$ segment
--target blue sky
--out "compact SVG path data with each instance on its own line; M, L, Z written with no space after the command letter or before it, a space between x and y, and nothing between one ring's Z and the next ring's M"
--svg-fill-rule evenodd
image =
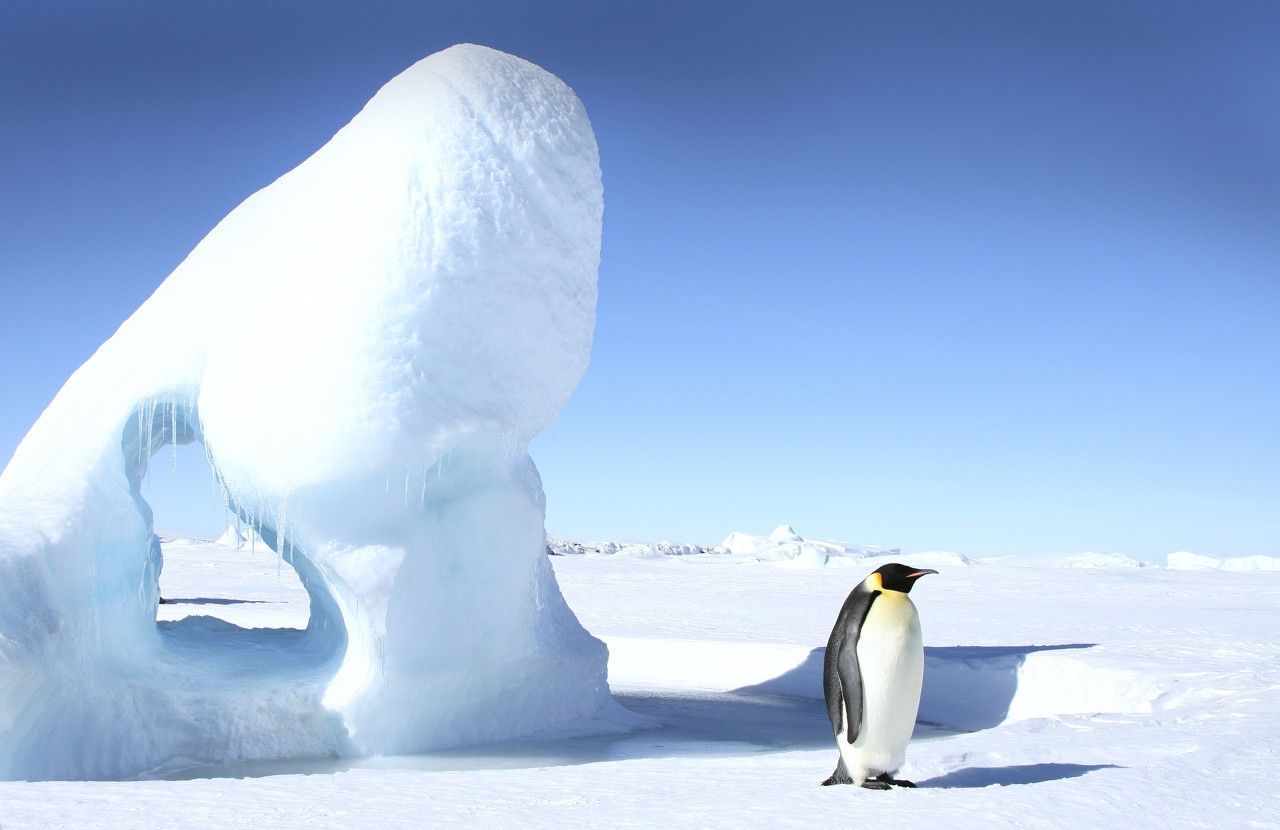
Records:
M528 58L563 77L585 101L600 143L607 204L596 345L590 369L562 418L532 445L548 494L548 529L570 537L716 542L732 529L764 533L784 520L808 536L982 555L1099 549L1157 560L1177 548L1229 555L1280 554L1280 66L1280 4L1258 3L659 3L31 3L0 6L0 460L6 459L56 390L228 210L320 147L383 82L417 59L457 41L481 42ZM176 478L158 464L149 489L160 527L208 534L219 520L197 452L183 451Z

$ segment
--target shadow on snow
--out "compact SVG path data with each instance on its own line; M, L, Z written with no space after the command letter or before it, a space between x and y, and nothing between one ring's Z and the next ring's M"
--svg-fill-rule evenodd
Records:
M918 782L919 788L982 788L992 786L1004 786L1034 784L1079 777L1094 771L1104 769L1124 769L1114 764L1087 765L1062 763L1041 763L1000 767L972 767L955 770L938 777Z
M990 728L1004 722L1017 689L1019 669L1029 654L1039 652L1087 649L1097 645L1092 642L1050 645L926 647L924 684L918 718L917 737L921 736L921 728L930 728L968 732ZM824 648L815 648L801 664L779 676L759 684L735 689L733 693L744 695L784 695L822 699Z
M445 770L515 769L628 759L743 756L781 751L835 748L821 695L824 649L812 649L802 664L767 682L725 693L678 690L628 690L615 692L614 699L652 726L573 737L546 737L436 751L421 755L363 758L335 758L253 762L170 770L162 778L219 777L252 777L293 773L325 773L362 768ZM928 739L993 726L1002 721L1016 688L1017 668L1032 652L1090 648L1092 644L927 648L925 687L915 739ZM1079 776L1111 765L1038 764L1021 766L960 769L920 783L923 788L962 788L1035 783ZM239 634L241 655L248 644L272 652L293 644L282 641L303 637L302 631L246 630L207 617L160 625L163 634L177 638L224 638L230 633ZM968 726L955 726L956 717L938 719L940 700Z

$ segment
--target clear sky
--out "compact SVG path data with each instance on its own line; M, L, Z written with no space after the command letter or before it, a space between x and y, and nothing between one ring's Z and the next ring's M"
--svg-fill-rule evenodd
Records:
M472 2L4 3L0 10L0 459L5 460L58 388L228 210L318 149L387 80L417 59L458 41L478 42L524 56L564 78L585 102L600 143L607 204L596 345L589 371L560 420L531 446L548 492L548 529L569 537L718 542L730 529L764 533L785 520L806 536L980 555L1095 550L1158 559L1179 548L1226 555L1280 554L1280 3L1138 2ZM161 528L209 534L218 522L198 453L184 450L175 478L158 463L149 489Z

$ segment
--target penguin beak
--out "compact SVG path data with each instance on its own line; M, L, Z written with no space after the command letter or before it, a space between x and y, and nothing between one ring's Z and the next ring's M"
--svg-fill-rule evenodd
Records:
M928 574L937 574L938 572L932 569L920 569L907 575L907 579L916 579Z

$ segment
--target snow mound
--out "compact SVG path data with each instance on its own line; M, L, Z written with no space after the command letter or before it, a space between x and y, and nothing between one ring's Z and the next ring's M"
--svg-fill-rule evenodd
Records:
M239 550L246 549L265 549L269 548L265 541L261 538L252 526L246 525L238 527L234 524L229 524L223 534L212 543ZM162 536L160 541L165 542L168 541Z
M1275 557L1259 555L1242 557L1220 558L1198 554L1187 551L1179 551L1167 556L1166 568L1174 570L1219 570L1231 572L1266 571L1280 571L1280 557Z
M483 47L463 44L428 57L390 81L322 149L229 213L111 338L68 380L0 474L0 779L125 776L178 763L406 752L524 735L609 712L604 646L584 631L563 600L544 552L544 494L526 446L562 409L588 363L593 333L603 200L596 142L581 102L562 81L526 61ZM311 600L306 631L249 630L201 616L155 624L160 548L140 486L153 453L170 443L203 443L229 509L293 565Z
M899 549L865 545L852 545L839 541L812 540L803 538L788 523L779 526L767 536L757 536L738 531L731 532L719 546L730 555L746 557L756 560L782 563L790 567L822 567L835 559L858 559L875 556L895 556L901 554Z

